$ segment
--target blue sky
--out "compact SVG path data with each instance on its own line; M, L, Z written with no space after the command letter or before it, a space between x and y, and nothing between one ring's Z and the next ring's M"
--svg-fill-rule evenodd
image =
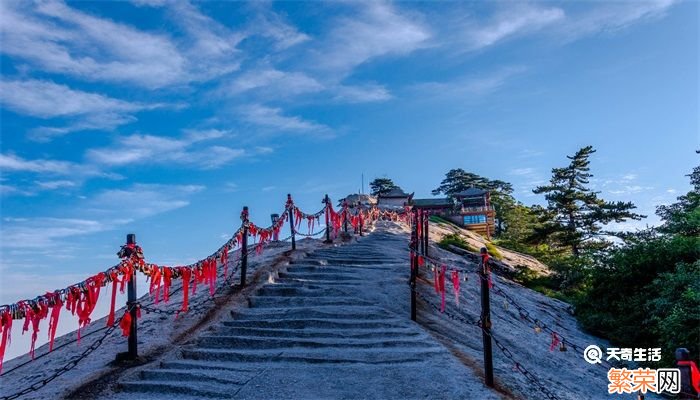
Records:
M0 84L2 143L0 156L1 182L0 303L11 302L70 284L117 262L115 255L127 232L135 232L149 260L166 265L187 263L206 256L238 227L241 206L249 205L253 221L267 225L270 213L279 211L290 192L304 210L318 211L323 193L336 198L359 189L362 172L367 180L385 175L418 196L429 196L447 170L458 167L515 184L517 198L529 204L543 201L531 188L548 180L550 168L566 164L565 156L590 143L598 150L592 161L593 183L604 199L634 201L650 219L626 227L654 224L653 206L669 202L690 188L685 174L697 163L698 133L698 2L628 2L320 3L316 2L250 3L235 2L175 3L141 0L130 2L0 2L2 77Z

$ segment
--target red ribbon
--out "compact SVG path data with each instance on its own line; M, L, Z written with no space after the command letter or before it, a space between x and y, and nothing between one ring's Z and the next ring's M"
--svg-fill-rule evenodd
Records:
M117 285L119 281L118 276L116 272L111 272L112 285L111 300L110 307L110 311L108 315L107 324L110 327L114 325L115 321L115 305L116 299Z
M443 265L440 270L439 279L439 288L441 296L441 312L444 312L446 303L445 298L446 295L445 284L446 267L447 266Z
M129 311L127 309L122 319L121 320L119 325L122 331L122 336L127 337L130 335L130 330L132 318Z
M176 319L180 312L188 312L189 283L192 272L190 268L184 267L178 267L182 277L183 299L182 308L176 313Z
M159 303L160 288L161 282L161 277L162 275L160 267L156 265L152 265L150 278L151 280L149 291L150 295L154 298L154 303L157 304ZM155 297L154 295L155 292Z
M170 301L169 300L169 290L171 285L172 279L172 268L165 266L163 268L163 300L166 302Z
M5 310L0 317L0 324L2 332L2 337L0 341L0 374L2 371L2 366L7 343L11 341L12 316L9 311Z
M556 332L552 332L551 337L551 342L550 346L549 351L553 351L559 344L561 341L560 337L559 336Z
M456 304L459 305L460 282L459 277L459 272L457 271L452 271L451 274L453 287L454 291L455 299Z
M229 248L227 244L223 249L220 255L220 259L224 269L223 275L223 279L225 280L227 276L228 270L228 252Z
M51 315L49 321L48 331L49 341L49 351L51 352L53 349L54 341L61 309L63 304L59 296L55 294L54 301L54 305L52 306Z

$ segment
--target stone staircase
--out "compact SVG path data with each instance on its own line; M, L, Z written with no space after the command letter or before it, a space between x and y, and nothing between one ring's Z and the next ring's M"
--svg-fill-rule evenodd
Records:
M281 271L277 280L262 287L249 299L249 307L231 311L230 318L223 320L180 349L177 355L163 360L121 381L118 391L106 397L117 399L150 398L354 398L499 398L497 394L485 388L473 372L462 365L419 326L409 319L407 278L408 272L405 237L384 232L377 232L346 245L321 249ZM402 251L386 252L388 241Z

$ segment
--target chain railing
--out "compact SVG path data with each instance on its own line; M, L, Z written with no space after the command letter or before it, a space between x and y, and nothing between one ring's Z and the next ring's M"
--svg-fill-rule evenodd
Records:
M15 399L40 389L61 375L73 369L84 359L96 350L115 329L120 328L129 336L129 352L120 354L121 359L134 358L137 354L135 346L136 323L141 311L166 315L177 315L183 311L200 312L211 309L211 303L220 298L224 288L230 288L235 275L241 269L241 286L245 286L245 277L241 267L247 265L249 252L260 253L264 246L272 242L286 242L298 234L305 237L313 237L329 232L328 226L318 232L300 233L294 225L295 212L299 218L314 218L317 222L322 214L329 215L329 200L319 212L311 214L304 213L294 203L289 194L284 212L270 227L261 228L249 221L246 206L241 225L227 241L208 257L188 265L176 267L167 267L145 262L141 248L135 243L135 235L128 235L127 244L122 247L118 254L121 259L120 263L79 283L31 299L0 306L0 335L2 339L2 350L6 349L6 343L13 320L25 319L25 331L32 326L36 334L40 322L51 314L50 335L50 350L34 357L34 338L32 342L32 359L17 365L1 374L3 378L39 359L46 357L52 352L81 340L80 331L88 325L90 315L94 309L102 287L112 284L112 303L107 325L83 334L82 339L96 335L101 335L79 355L47 377L41 379L13 394L1 397L0 400ZM157 298L162 288L170 297L182 290L184 297L183 303L162 302L170 305L169 309L157 308L158 300L143 305L135 299L136 288L135 281L137 271L147 277L151 285L149 292ZM78 315L79 321L78 337L53 348L53 334L63 305ZM217 286L207 297L193 304L187 304L190 280L194 283L206 283ZM115 308L114 302L116 290L123 292L127 286L130 294L125 313L120 318L114 318ZM290 222L290 236L279 240L279 232L286 220ZM229 275L228 270L230 254L239 256ZM170 292L169 287L174 279L183 279L183 284ZM215 285L216 276L223 267L223 283ZM254 244L247 244L249 236L253 238ZM0 369L4 355L0 354Z

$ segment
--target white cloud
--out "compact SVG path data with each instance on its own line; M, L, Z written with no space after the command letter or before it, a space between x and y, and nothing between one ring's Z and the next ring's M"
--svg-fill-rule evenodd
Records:
M189 205L189 197L205 189L202 185L169 185L147 184L136 184L126 189L114 189L106 190L89 200L85 207L87 211L110 221L124 217L124 210L128 210L128 217L136 219L143 218L170 211Z
M0 100L7 108L22 114L40 118L50 118L90 114L115 113L128 113L154 107L123 101L98 94L74 90L65 85L61 85L48 81L35 80L19 81L13 81L1 80L0 87L3 95Z
M239 107L239 112L242 118L251 123L264 127L287 132L295 132L314 135L315 136L328 136L332 134L332 130L327 126L295 116L290 116L282 115L282 109L265 106L258 103Z
M167 0L131 0L131 4L132 3L138 7L159 7L164 5L167 4Z
M70 218L32 218L22 220L6 221L3 225L3 236L12 240L4 240L2 244L2 248L45 248L54 246L65 239L75 236L91 234L105 230L105 225L97 220Z
M226 192L234 192L238 191L239 187L235 182L226 182L224 186Z
M0 98L0 102L8 109L21 114L44 119L59 118L66 118L70 121L67 125L58 127L42 127L32 130L32 139L45 140L75 131L92 129L99 130L108 130L135 120L132 114L140 111L163 107L163 104L144 104L125 101L98 94L71 89L67 86L48 81L38 80L1 80L0 85L0 90L3 94Z
M477 75L469 75L458 78L451 81L439 82L424 82L413 86L412 89L421 93L421 98L428 99L457 99L479 98L490 94L500 89L515 77L525 72L528 68L521 66L509 66Z
M184 37L174 38L166 35L143 31L128 25L80 11L61 2L49 1L35 5L0 1L0 24L2 28L3 44L1 51L5 54L28 61L30 65L43 71L65 74L89 81L101 81L130 84L151 89L186 84L193 81L205 81L237 69L241 58L235 47L245 36L232 32L188 3L180 2L169 3L174 21L182 27Z
M227 131L215 130L208 130L204 131L187 131L183 137L179 138L137 134L119 138L117 144L104 148L87 150L86 157L97 164L116 166L148 162L152 164L175 163L207 169L220 167L245 154L244 149L235 149L220 145L206 146L197 146L200 142L223 138L228 135Z
M626 194L624 195L630 194L634 194L654 189L655 188L650 186L632 185L620 185L614 189L607 191L611 194L618 195Z
M510 174L513 175L519 176L530 175L534 173L534 169L532 168L517 168L510 171Z
M344 102L353 103L376 102L386 101L393 97L386 87L378 84L363 84L365 85L349 86L341 85L335 88L335 99Z
M66 188L76 187L77 183L73 181L67 180L54 180L50 181L35 181L36 185L41 189L48 190L53 190L57 189Z
M187 34L186 44L181 50L189 62L188 66L190 79L199 80L207 80L213 77L218 77L239 69L241 56L239 50L235 47L247 36L243 33L233 32L227 27L202 12L187 1L177 1L169 3L174 22L182 27Z
M77 218L57 218L53 217L19 218L3 217L3 236L13 240L3 240L0 246L4 252L8 249L39 249L46 250L63 246L73 237L87 235L109 230L131 222L135 219L148 217L187 206L191 196L203 190L205 186L193 185L158 185L137 184L125 189L111 189L100 192L93 198L78 206L76 210L63 210L64 214L78 214L85 217Z
M329 34L316 59L315 64L327 70L344 75L349 74L354 67L376 58L384 56L401 56L409 54L418 49L426 47L431 34L426 26L409 15L400 13L395 7L388 3L378 2L357 4L359 13L354 17L343 17L333 23L333 29Z
M466 27L464 33L467 47L466 50L475 50L490 46L509 38L537 31L556 22L563 20L565 16L563 9L552 7L542 7L530 5L519 5L509 4L508 8L496 14L487 24L479 25L470 21Z
M62 174L66 174L72 171L75 164L65 161L61 161L41 159L30 160L24 159L13 154L0 154L0 168L5 170L16 171L41 173Z
M594 3L596 6L570 16L556 33L562 38L572 40L591 35L616 32L627 28L636 23L663 16L676 0L645 0L630 2L602 2Z
M11 185L4 184L0 184L0 196L17 195L30 196L36 194L33 192L18 188L18 187Z
M227 95L236 95L248 91L256 90L275 98L291 96L322 91L325 87L315 79L303 73L297 72L286 72L271 68L265 68L263 69L253 69L239 76L230 84L223 87L220 91Z
M256 17L253 20L248 31L252 35L254 34L274 40L274 46L276 50L283 50L292 47L310 40L310 37L306 34L298 31L298 29L290 24L280 15L274 12L268 7L267 3L260 2L250 4L257 9Z
M261 155L270 154L274 152L274 149L270 147L264 146L257 146L254 148L254 152Z

